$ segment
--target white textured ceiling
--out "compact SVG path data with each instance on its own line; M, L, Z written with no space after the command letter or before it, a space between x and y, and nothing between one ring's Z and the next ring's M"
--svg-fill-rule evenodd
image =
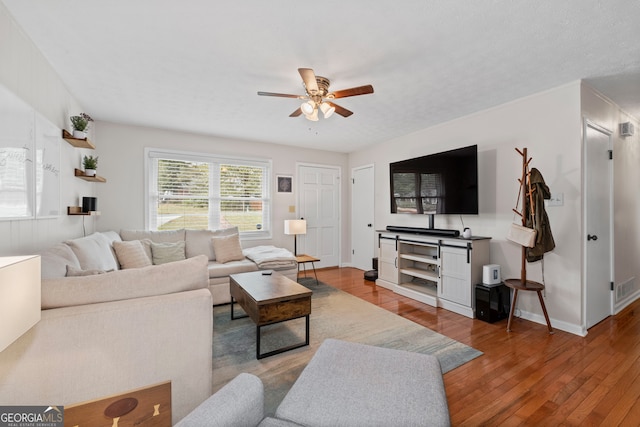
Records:
M537 92L582 79L617 102L625 110L640 119L640 0L595 1L591 0L406 0L241 1L181 0L2 0L12 15L53 66L72 93L94 119L230 137L349 152ZM375 94L340 99L337 103L355 113L347 119L337 115L315 122L287 116L299 106L299 100L257 96L257 91L303 94L298 67L308 67L331 80L332 91L372 83Z

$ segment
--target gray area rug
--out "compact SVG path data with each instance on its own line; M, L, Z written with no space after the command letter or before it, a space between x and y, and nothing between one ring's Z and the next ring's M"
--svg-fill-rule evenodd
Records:
M256 325L248 318L230 320L230 305L214 307L213 370L214 392L242 372L251 373L261 378L265 387L265 414L272 414L322 342L327 338L332 338L378 346L435 355L439 360L444 373L480 356L481 352L349 294L322 283L317 284L313 278L302 278L299 282L313 291L310 321L310 345L259 360L256 359ZM262 327L261 353L283 346L304 341L304 318ZM234 310L236 316L244 313L236 303Z

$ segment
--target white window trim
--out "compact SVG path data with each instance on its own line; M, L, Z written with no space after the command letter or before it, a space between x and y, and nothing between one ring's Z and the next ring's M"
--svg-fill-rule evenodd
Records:
M151 159L168 157L172 159L185 161L218 163L223 162L240 163L244 165L250 166L267 167L267 175L263 181L263 194L265 194L265 201L268 206L268 226L259 231L241 232L241 240L263 240L272 238L273 222L273 202L271 184L273 176L273 167L271 159L234 156L166 149L161 148L145 147L144 150L144 221L145 229L149 230L151 226L151 222L150 202L152 195L150 192L151 180L150 174L152 169ZM156 176L153 180L157 180Z

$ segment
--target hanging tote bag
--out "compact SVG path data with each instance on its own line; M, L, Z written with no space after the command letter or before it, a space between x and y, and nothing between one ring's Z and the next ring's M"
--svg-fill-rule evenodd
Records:
M512 222L508 231L506 238L511 241L526 247L530 248L535 246L536 239L537 233L535 229L529 228Z
M507 239L522 246L530 248L534 247L536 242L537 232L535 228L531 228L512 222L506 236ZM520 213L518 210L522 188L522 184L519 189L516 201L516 207L512 210L516 213L523 216L525 212ZM532 218L535 223L535 216L532 209ZM532 191L530 187L528 191Z

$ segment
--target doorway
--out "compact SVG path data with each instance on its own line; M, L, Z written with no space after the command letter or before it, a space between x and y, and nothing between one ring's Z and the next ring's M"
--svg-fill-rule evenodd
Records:
M588 329L612 314L613 254L613 226L612 222L613 190L612 132L586 119L583 126L584 150L584 166L585 198L584 221L585 227L583 236L585 244L585 299L584 308L586 329Z
M376 247L375 243L374 216L374 165L367 165L352 170L352 189L351 198L352 204L351 215L352 267L367 271L372 269L372 258L374 257Z
M300 218L307 220L307 231L305 235L299 236L298 246L298 252L307 254L320 259L316 267L340 266L340 181L341 172L340 167L315 165L307 165L299 164L298 169L298 202Z

